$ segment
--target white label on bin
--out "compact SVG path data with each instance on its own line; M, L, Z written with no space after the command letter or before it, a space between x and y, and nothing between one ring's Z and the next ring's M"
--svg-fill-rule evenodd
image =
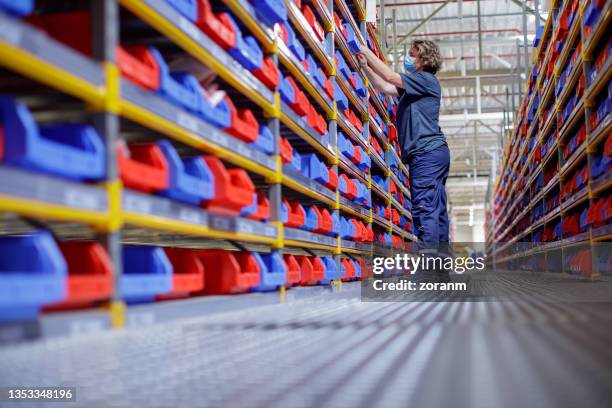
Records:
M180 208L178 216L180 220L191 223L198 224L200 223L200 214L198 210L191 209L187 208Z
M239 232L243 233L252 234L254 233L254 229L252 224L251 223L240 220L239 221L238 228L237 228Z
M237 143L239 144L236 144L236 150L239 154L243 156L243 157L250 158L252 157L252 152L250 148L246 145L241 143Z
M201 34L201 33L197 27L184 17L180 17L179 20L179 26L182 31L183 31L192 38L199 42Z
M212 142L221 146L227 147L228 143L228 138L226 137L218 131L214 130L208 134L208 139Z
M101 332L107 328L106 324L102 320L96 319L88 319L90 320L77 321L70 323L69 330L70 334L79 334Z
M132 195L127 195L125 199L125 206L126 211L130 211L138 213L150 214L152 210L152 202L147 199Z
M197 122L196 118L188 114L181 112L179 112L177 116L177 123L182 127L190 131L195 132L197 133L198 129Z
M83 191L78 190L74 189L66 189L64 197L65 203L69 206L82 208L90 210L98 210L98 200L96 195L89 194Z
M230 219L220 217L217 217L213 218L212 223L213 228L220 230L229 231L231 226Z

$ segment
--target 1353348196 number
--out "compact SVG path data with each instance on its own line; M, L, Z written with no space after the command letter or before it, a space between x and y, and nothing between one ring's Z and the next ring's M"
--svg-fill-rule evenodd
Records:
M65 401L76 401L76 391L75 387L2 387L0 390L0 401L29 400L42 400Z

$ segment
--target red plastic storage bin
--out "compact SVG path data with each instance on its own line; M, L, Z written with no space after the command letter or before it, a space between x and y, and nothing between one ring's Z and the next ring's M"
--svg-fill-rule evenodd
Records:
M236 33L227 13L223 13L217 14L213 13L209 0L198 0L198 17L196 25L214 41L226 50L235 47L236 43Z
M44 310L61 310L71 308L90 307L94 302L108 299L112 296L113 286L113 270L112 263L105 249L97 242L84 242L69 241L57 243L68 265L67 295L64 300L44 307Z
M204 266L205 276L204 294L221 294L242 293L260 284L260 270L256 258L249 252L234 252L222 250L205 250L197 252L197 256Z
M289 286L294 285L299 283L301 279L301 271L300 266L295 256L287 254L282 257L285 263L287 276L287 285Z
M306 120L308 125L312 127L315 131L321 135L324 135L327 131L327 124L323 116L318 113L312 103L309 108L309 112L308 112Z
M292 162L293 158L293 148L287 138L281 137L280 155L283 164L287 164Z
M172 299L186 297L193 293L201 292L204 288L205 284L205 271L204 266L198 257L198 253L196 250L177 248L165 248L164 250L166 255L172 264L173 268L173 282L171 292L161 295L159 295L155 298L159 300Z
M126 145L121 142L117 143L117 154L120 177L124 185L129 188L145 192L155 192L167 189L169 182L169 172L167 160L158 145L154 143L136 144L132 144Z
M354 150L353 156L351 159L351 160L355 165L359 165L360 164L362 160L361 149L358 148L358 146L353 146Z
M242 208L252 204L255 192L255 188L247 172L243 169L238 168L226 169L220 159L214 156L206 156L203 158L214 176L215 182L214 181L215 191L214 198L208 201L202 203L202 207L214 212L222 214L238 216Z
M317 38L322 42L325 38L325 34L323 28L317 19L312 9L308 6L304 6L302 9L302 12L306 20L310 26L313 30Z
M291 201L283 200L283 203L287 206L288 210L288 221L283 224L286 226L292 228L298 228L304 225L305 221L305 210L303 206L297 201Z
M390 143L391 143L398 140L397 130L394 125L390 124L388 126L388 139Z
M319 225L312 231L318 234L326 234L332 231L334 227L334 221L330 213L327 208L319 209L313 205L313 209L316 214L317 210L319 214Z
M299 284L302 285L309 285L313 280L313 266L308 256L296 256L296 260L298 261L300 267L301 273Z
M329 175L328 180L328 182L324 185L328 188L334 191L338 188L338 175L336 171L334 171L332 167L329 167L328 170Z
M399 215L398 211L394 208L392 208L391 211L391 219L393 224L399 224Z
M358 189L356 185L351 178L344 174L343 174L339 177L342 178L346 184L346 192L345 197L350 200L354 200L358 195Z
M317 256L309 257L313 267L312 276L312 280L316 283L325 279L325 265L320 257Z
M117 46L116 53L117 65L122 75L132 82L146 89L155 91L159 89L160 85L160 70L157 61L151 52L149 47L141 45L132 45L130 46Z
M298 115L303 116L308 115L310 111L310 103L307 96L304 92L300 90L295 81L291 76L287 76L286 79L289 84L293 88L295 96L295 102L290 106Z
M252 143L257 139L259 132L259 124L252 111L248 109L237 110L230 98L226 96L225 100L231 112L231 127L225 130L231 135L247 143Z
M324 89L327 95L333 100L335 96L335 88L333 82L328 78L327 77L325 81L325 85Z
M265 57L261 68L257 70L253 71L253 74L265 84L268 88L273 89L279 85L280 81L280 75L279 71L271 57Z
M256 212L246 215L247 218L261 221L269 219L271 213L269 200L262 191L257 191L257 208Z
M348 281L354 278L355 276L355 267L353 263L350 259L346 258L344 258L340 261L344 268L344 276L341 281Z

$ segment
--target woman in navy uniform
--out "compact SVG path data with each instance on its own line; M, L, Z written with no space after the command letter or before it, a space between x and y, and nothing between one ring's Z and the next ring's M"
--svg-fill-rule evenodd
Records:
M449 226L445 185L448 176L450 163L450 152L444 135L439 125L439 116L441 97L441 86L435 75L441 67L442 60L438 46L434 42L426 40L414 40L411 45L409 54L404 59L405 74L396 73L367 48L363 48L357 57L359 62L369 79L378 90L390 96L399 96L399 101L396 113L396 121L402 161L409 166L413 221L421 247L429 247L431 243L437 250L439 242L446 246L449 240Z

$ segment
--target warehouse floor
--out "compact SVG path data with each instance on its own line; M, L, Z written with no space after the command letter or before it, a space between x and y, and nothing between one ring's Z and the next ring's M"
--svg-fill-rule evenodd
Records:
M609 407L612 390L612 303L547 303L533 295L515 302L420 302L368 303L360 301L358 285L354 285L341 296L321 296L284 305L264 306L241 312L231 312L148 327L11 345L0 349L0 385L77 386L77 403L65 404L71 407L431 407ZM522 289L514 278L500 281L507 291L519 295Z

